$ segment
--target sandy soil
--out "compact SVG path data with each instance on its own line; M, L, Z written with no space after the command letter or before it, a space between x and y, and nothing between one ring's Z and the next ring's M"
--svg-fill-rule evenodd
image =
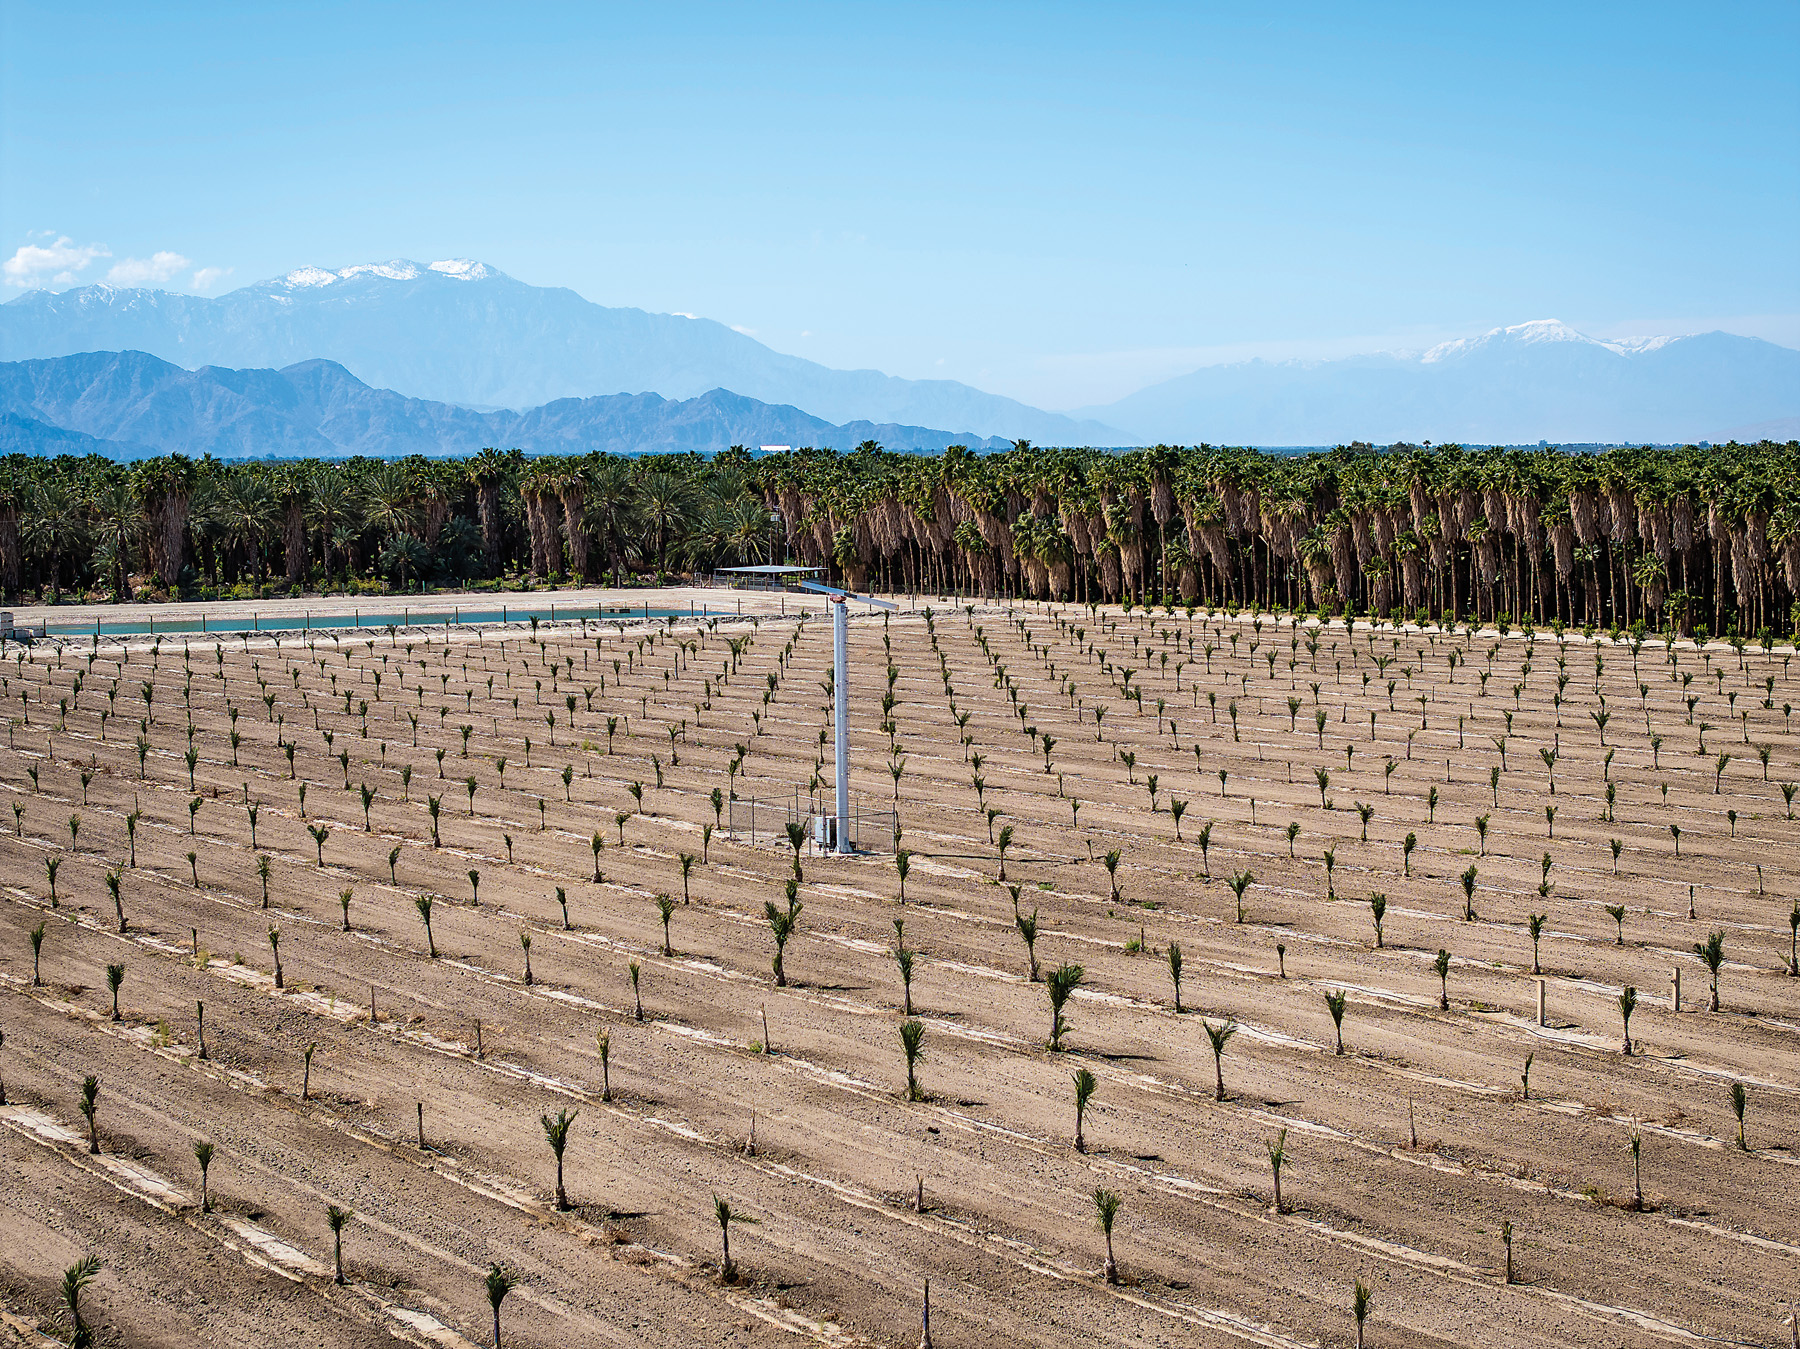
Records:
M1018 607L855 622L855 788L897 808L910 863L903 904L894 854L800 858L800 912L777 988L766 903L784 904L788 844L711 835L713 791L790 796L827 756L829 628L779 617L701 627L211 643L39 647L0 668L12 748L0 757L0 817L1 1325L20 1344L59 1332L57 1281L84 1251L106 1262L83 1304L103 1343L139 1346L489 1342L485 1271L498 1262L519 1279L501 1314L512 1345L917 1344L927 1278L934 1344L1352 1345L1354 1282L1370 1288L1369 1345L1784 1344L1800 1249L1800 980L1788 975L1799 835L1778 784L1800 778L1788 654L1666 652L1570 640L1325 631L1315 650L1283 624ZM1037 915L1039 967L1083 966L1057 1052L1045 984L1032 982L1015 911ZM910 998L924 1028L918 1102L907 1101L895 919L916 959ZM562 1212L542 1117L571 1110ZM1094 1190L1120 1195L1109 1285ZM731 1203L736 1281L723 1281L715 1195ZM1724 936L1717 1014L1695 942ZM86 1075L100 1079L96 1156L78 1107ZM1538 913L1548 1018L1539 1026L1529 916ZM1098 1079L1077 1151L1072 1073ZM351 1209L337 1286L327 1205ZM1272 1205L1269 1145L1286 1133L1281 1213ZM204 1213L194 1143L216 1144ZM880 726L890 660L897 757ZM1627 1058L1617 1001L1638 989ZM1206 1026L1236 1025L1217 1065ZM1345 994L1340 1056L1326 994ZM1632 1132L1641 1138L1642 1209L1634 1199ZM1747 1090L1741 1150L1730 1085ZM115 1021L106 967L125 966ZM1378 948L1369 895L1388 901ZM37 985L29 933L45 925ZM1169 947L1183 953L1177 1013ZM1471 921L1459 877L1476 868Z

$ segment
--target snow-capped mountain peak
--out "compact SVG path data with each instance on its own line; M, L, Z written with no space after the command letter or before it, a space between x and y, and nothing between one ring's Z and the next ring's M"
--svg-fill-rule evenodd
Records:
M363 264L345 268L337 273L338 278L346 280L363 275L376 276L391 280L408 281L419 279L420 270L416 263L402 259L397 259L382 263Z
M1421 359L1426 363L1434 363L1467 355L1486 347L1504 344L1533 345L1556 342L1565 342L1601 345L1592 338L1555 319L1546 319L1492 329L1478 336L1447 341L1428 350Z
M497 271L480 262L469 259L448 259L433 262L428 265L428 270L456 280L480 280L499 275Z
M305 266L287 273L277 284L285 285L288 289L301 289L328 285L337 280L337 274L314 266Z
M474 281L502 277L498 270L473 259L450 259L431 262L423 267L408 259L393 259L384 262L354 265L334 271L314 266L305 266L290 272L271 284L288 292L320 288L363 277L409 282L430 275L458 281Z
M1679 335L1664 335L1660 336L1643 336L1601 339L1601 344L1623 355L1640 355L1657 350L1672 342L1680 340Z

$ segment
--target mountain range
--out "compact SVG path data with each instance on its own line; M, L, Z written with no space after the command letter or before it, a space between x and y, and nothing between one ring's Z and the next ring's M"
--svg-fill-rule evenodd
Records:
M277 370L206 367L192 371L143 352L129 350L0 363L0 453L98 453L122 459L169 452L225 458L464 455L492 446L547 453L721 450L734 443L832 446L846 450L869 438L894 448L939 449L956 442L978 449L1004 448L1007 442L890 423L853 422L836 426L790 406L769 405L720 388L680 401L645 392L559 400L521 412L473 409L372 388L334 361L312 359Z
M871 437L901 449L1019 437L1054 446L1183 443L1313 446L1351 442L1600 443L1789 438L1800 434L1800 351L1726 333L1615 340L1594 339L1552 319L1505 327L1417 352L1207 366L1101 406L1054 414L951 381L910 381L867 370L841 371L781 353L710 319L597 305L566 289L529 286L479 261L391 262L328 270L310 266L212 298L108 285L30 292L0 306L0 362L143 351L220 383L238 375L243 400L259 397L248 377L290 372L315 360L333 362L363 390L346 399L360 408L418 403L434 408L374 415L354 434L343 421L295 422L278 389L260 414L218 401L193 424L209 442L247 447L265 422L272 454L294 443L375 446L383 425L398 427L396 446L461 444L471 432L462 412L490 415L547 446L598 436L606 445L627 443L635 426L648 438L633 448L761 442L851 445L864 437L852 425L889 428ZM114 438L110 432L18 411L64 433ZM39 434L9 422L2 431L11 444Z
M835 424L856 420L961 429L976 437L1000 436L1063 444L1120 444L1118 431L1046 412L951 381L911 381L868 370L842 371L782 353L713 320L592 304L571 290L530 286L478 261L448 260L421 265L404 259L331 271L306 267L211 298L158 290L94 285L58 292L36 289L0 306L0 360L19 360L100 351L142 350L187 367L283 367L315 357L337 361L369 384L419 398L481 407L524 408L575 396L648 392L683 401L721 387L765 403L792 405Z
M1591 338L1553 319L1497 329L1415 354L1384 353L1321 361L1255 361L1206 367L1148 388L1104 407L1084 410L1142 439L1270 446L1404 441L1473 444L1664 443L1793 437L1800 427L1800 351L1728 333L1609 341Z

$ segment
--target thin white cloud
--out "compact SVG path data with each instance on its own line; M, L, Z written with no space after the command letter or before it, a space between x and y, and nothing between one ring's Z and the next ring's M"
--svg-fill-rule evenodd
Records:
M165 282L190 266L190 260L176 252L164 250L155 253L148 259L127 257L114 264L107 274L107 281L116 284L134 286Z
M51 243L21 245L11 258L0 264L0 277L7 286L32 287L48 284L74 284L80 273L98 259L112 256L110 250L101 244L76 245L68 236L58 236Z
M231 267L202 267L194 272L191 283L192 289L196 291L206 291L225 279L235 270Z

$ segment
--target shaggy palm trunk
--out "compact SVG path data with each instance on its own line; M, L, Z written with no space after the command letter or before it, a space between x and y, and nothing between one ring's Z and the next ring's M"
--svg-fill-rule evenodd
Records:
M302 503L297 499L290 499L285 506L283 535L284 551L285 579L290 586L300 584L304 578L308 556L306 542L305 517Z
M476 498L484 554L490 575L499 575L501 561L502 526L500 501L501 493L499 481L486 477L478 486Z

